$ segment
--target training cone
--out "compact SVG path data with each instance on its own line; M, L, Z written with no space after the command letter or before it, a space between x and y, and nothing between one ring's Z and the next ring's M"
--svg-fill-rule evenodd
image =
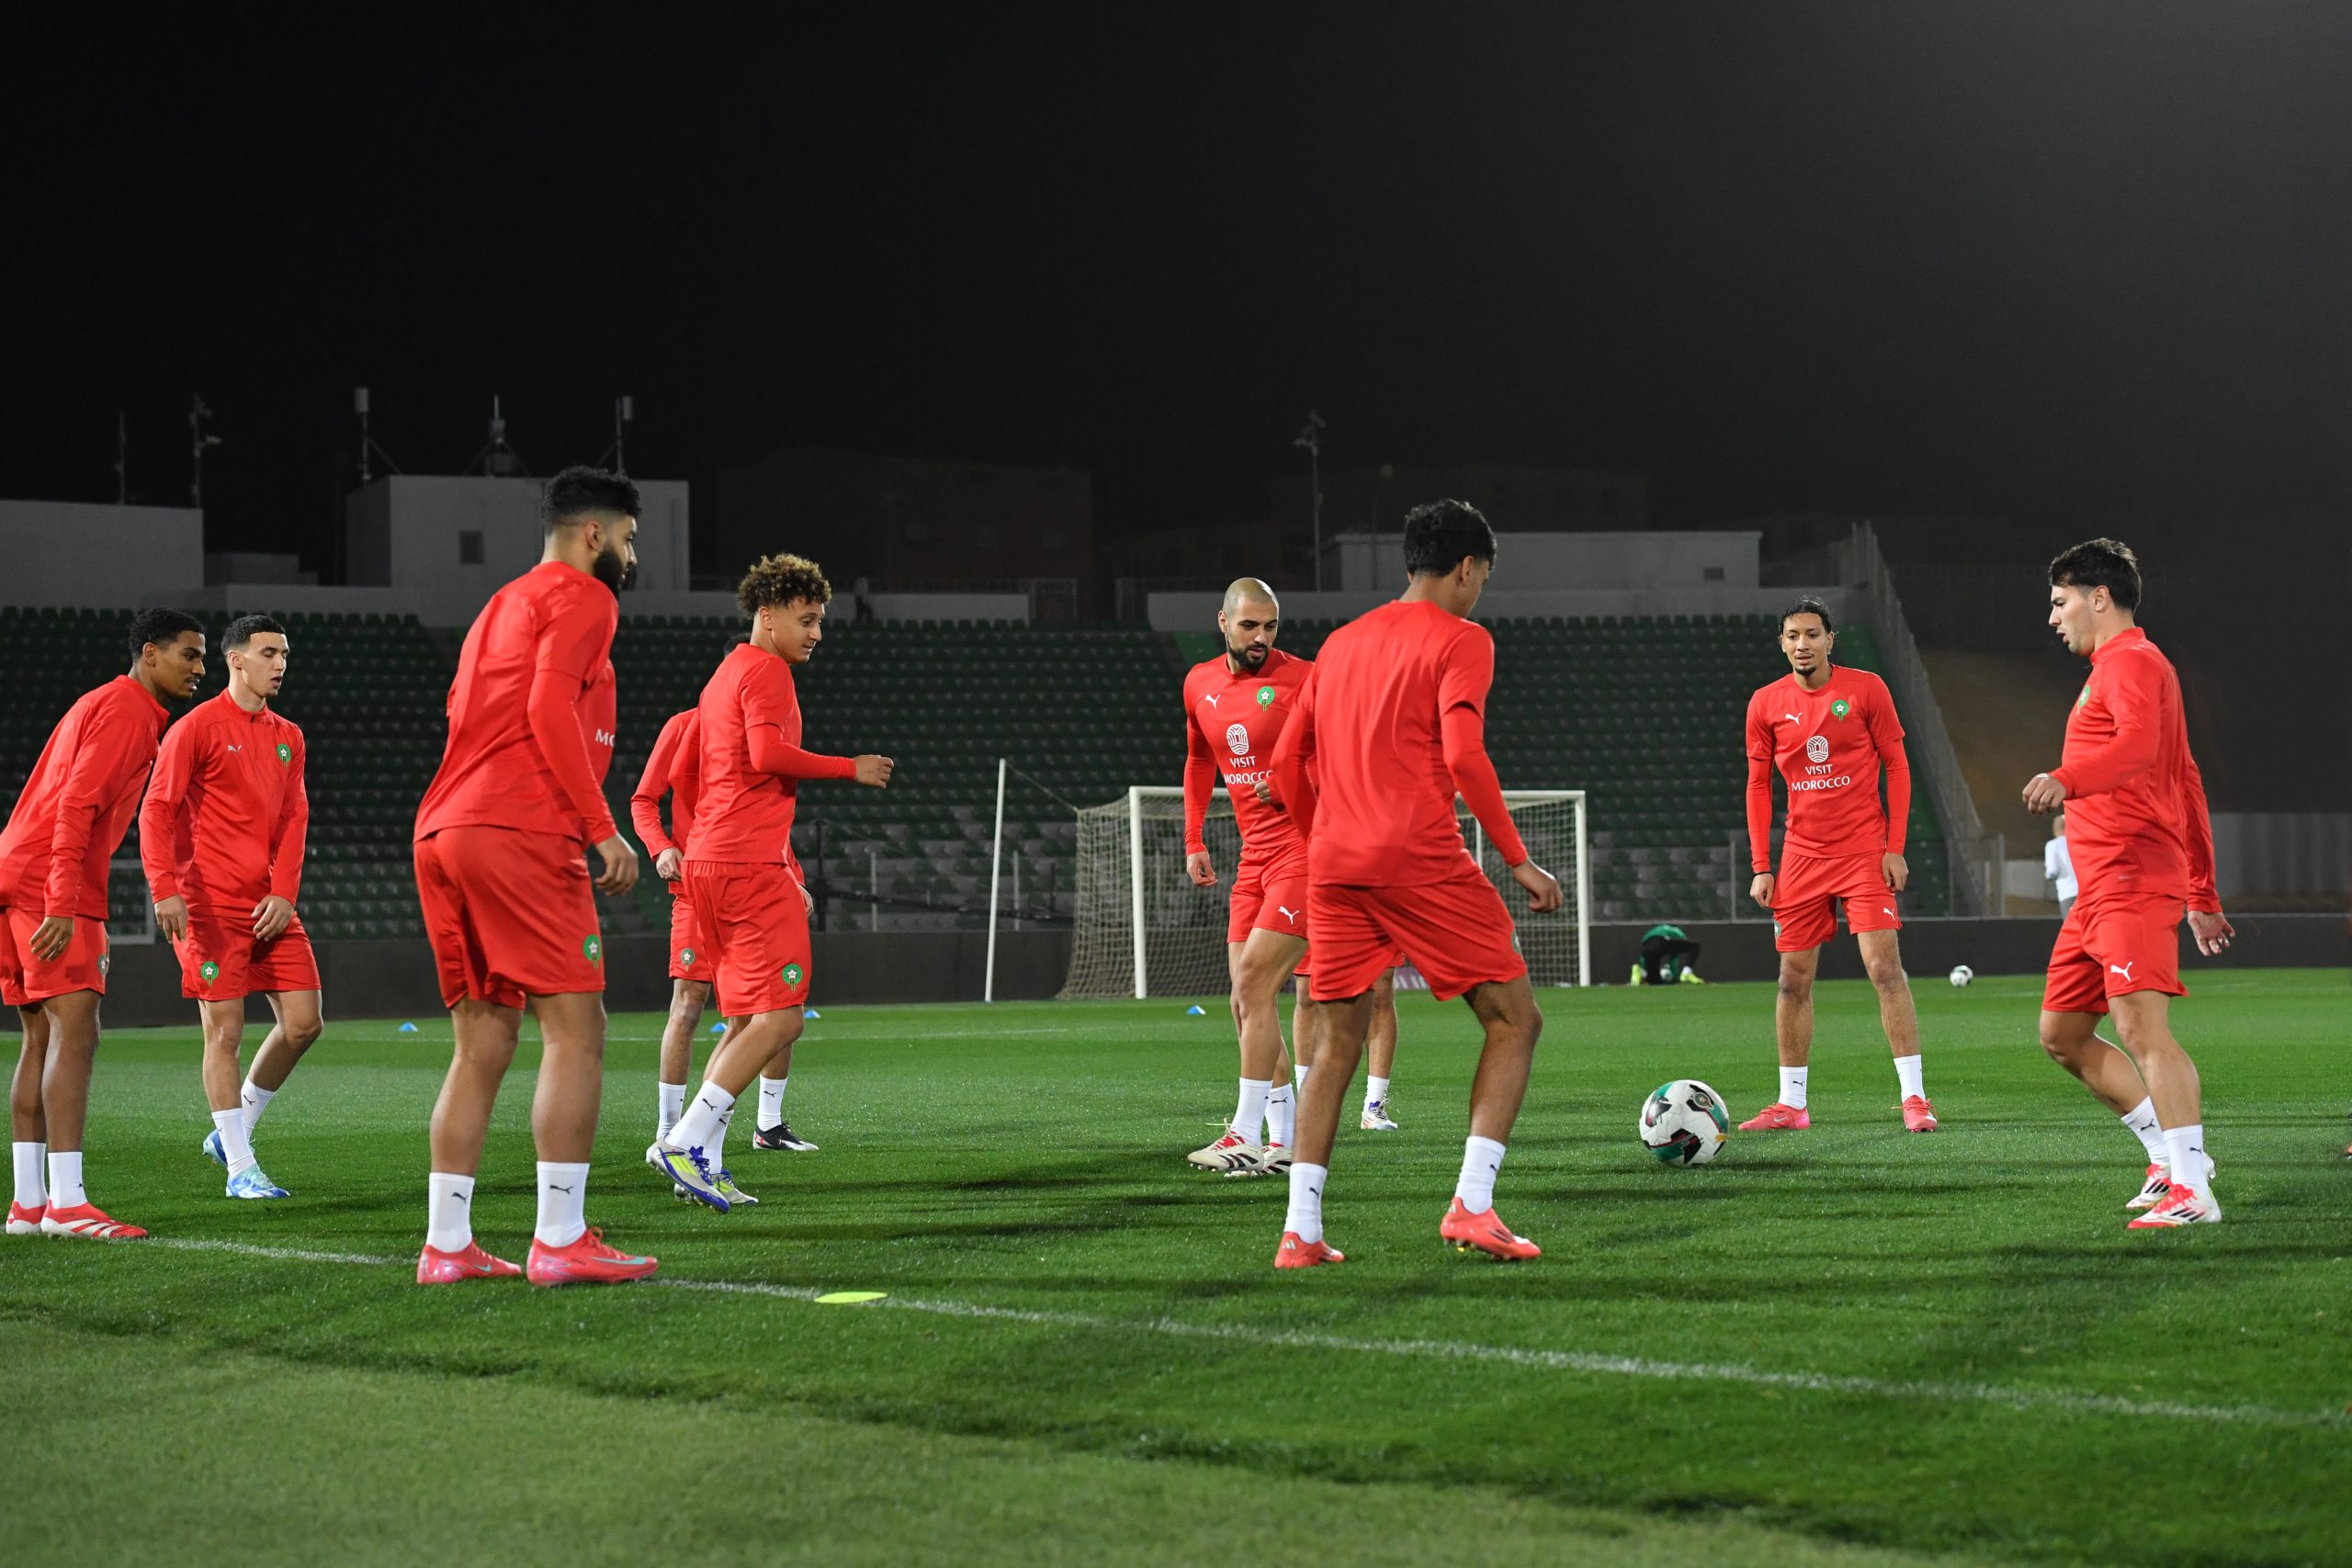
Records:
M398 1032L406 1033L414 1033L419 1032L418 1026L413 1021L404 1021L399 1027Z
M725 1028L724 1021L714 1022L709 1032L712 1035L724 1033Z
M1202 1006L1195 1004L1186 1009L1186 1016L1205 1016L1205 1010Z
M804 1020L818 1020L822 1016L818 1010L812 1008L804 1010Z

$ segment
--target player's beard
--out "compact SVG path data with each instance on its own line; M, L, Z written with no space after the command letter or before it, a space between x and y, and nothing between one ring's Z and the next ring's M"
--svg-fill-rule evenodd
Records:
M616 595L623 591L632 586L636 573L634 565L626 561L617 550L607 549L596 555L592 565L593 575Z
M1253 671L1262 666L1272 649L1261 645L1253 645L1239 649L1228 648L1228 655L1235 663Z

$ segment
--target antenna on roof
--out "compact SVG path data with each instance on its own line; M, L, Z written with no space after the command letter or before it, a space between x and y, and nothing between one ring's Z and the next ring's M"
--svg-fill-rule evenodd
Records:
M202 508L202 464L207 448L221 445L221 439L204 431L202 423L212 416L212 412L199 395L192 396L188 423L190 426L192 449L191 505L200 512Z
M381 458L385 467L394 475L401 472L397 464L380 446L373 441L370 432L370 398L368 387L361 386L354 389L353 404L359 428L358 479L363 485L371 481L370 455Z
M627 471L623 449L624 425L634 422L634 402L632 395L623 394L614 401L614 441L599 457L596 466L602 468L609 458L612 470L625 475Z
M529 468L508 442L500 397L493 395L492 409L488 426L488 441L468 464L467 470L469 474L477 470L488 477L530 477Z

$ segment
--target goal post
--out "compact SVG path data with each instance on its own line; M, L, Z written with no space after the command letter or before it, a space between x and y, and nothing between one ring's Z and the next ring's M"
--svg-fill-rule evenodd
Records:
M1195 887L1185 869L1182 792L1180 786L1134 785L1123 797L1078 811L1074 944L1062 998L1215 995L1228 990L1226 934L1228 894L1241 851L1229 797L1224 789L1214 791L1203 832L1218 884ZM1513 914L1533 985L1556 987L1590 985L1590 889L1587 796L1579 790L1505 790L1504 802L1534 859L1561 880L1566 901L1562 911L1543 917L1526 915L1526 900L1464 805L1454 808L1468 847Z

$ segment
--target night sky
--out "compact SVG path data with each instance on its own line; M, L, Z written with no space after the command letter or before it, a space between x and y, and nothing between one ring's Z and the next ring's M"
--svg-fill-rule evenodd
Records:
M2352 512L2352 6L2323 4L1670 6L374 8L372 18L212 6L9 7L5 64L8 211L0 495L111 500L115 411L130 412L134 498L184 499L189 393L216 409L209 544L318 551L350 472L349 388L373 388L378 439L410 471L457 471L502 393L517 448L541 473L603 449L615 393L637 396L630 467L706 485L724 464L797 443L1090 468L1105 531L1256 512L1310 403L1328 418L1329 463L1467 459L1585 463L1649 473L1660 521L1699 524L1782 509L2216 523Z

